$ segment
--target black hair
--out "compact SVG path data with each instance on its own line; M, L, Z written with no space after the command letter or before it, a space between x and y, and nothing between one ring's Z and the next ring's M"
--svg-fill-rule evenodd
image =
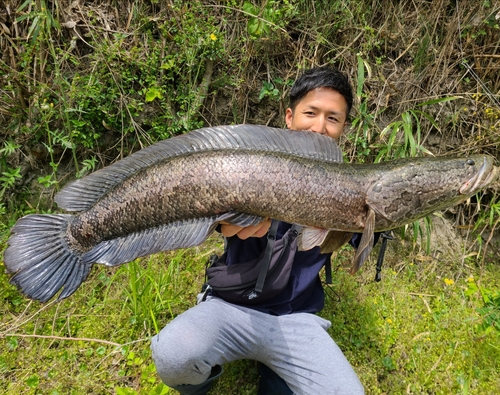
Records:
M309 92L315 89L323 87L329 88L339 92L345 99L347 104L347 117L351 110L353 102L353 96L352 87L347 77L342 72L324 65L323 67L317 67L307 70L296 80L291 89L290 96L290 108L294 110L299 101Z

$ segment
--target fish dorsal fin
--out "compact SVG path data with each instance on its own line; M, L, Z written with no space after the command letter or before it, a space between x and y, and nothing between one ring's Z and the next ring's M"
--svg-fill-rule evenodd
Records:
M78 212L87 210L95 204L98 200L124 181L139 171L172 158L195 153L226 150L244 150L278 152L298 157L309 158L331 162L342 162L342 153L335 141L331 138L311 132L272 128L259 125L232 125L226 126L208 127L162 141L141 150L109 166L95 172L66 186L55 198L56 203L66 211Z

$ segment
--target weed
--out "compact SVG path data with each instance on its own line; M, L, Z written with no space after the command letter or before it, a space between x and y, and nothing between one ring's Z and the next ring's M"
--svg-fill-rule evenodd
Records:
M13 187L18 179L22 178L20 173L21 167L9 167L7 160L8 156L12 155L19 147L19 145L11 141L4 141L4 147L0 149L0 170L1 174L0 179L0 199L3 203L0 203L0 212L2 215L5 214L5 210L6 208L3 202L5 193L8 189Z
M94 171L97 163L97 158L94 156L90 158L83 160L82 165L82 166L76 175L77 179L82 177L88 172L90 172Z
M282 78L274 78L271 82L265 81L262 82L262 87L259 94L259 101L263 100L264 98L268 97L272 100L280 100L284 95L283 90L287 87L291 87L293 84L293 80L289 80L285 82Z
M380 147L375 162L379 162L383 160L388 160L397 158L414 157L424 153L428 155L432 155L432 153L422 145L422 121L425 120L437 129L440 129L435 119L429 114L421 110L413 109L401 113L401 119L388 124L382 131L380 135L381 139L388 136L386 141ZM436 99L424 102L417 107L430 106L452 101L461 98L457 96Z
M483 303L484 304L476 309L482 318L480 323L477 327L479 331L483 333L484 336L489 334L493 330L500 331L500 290L492 290L479 285L473 276L472 276L467 279L467 287L464 293L467 296L472 298L479 294Z
M354 149L351 155L356 158L356 161L363 162L370 158L371 152L371 143L375 130L377 129L374 121L376 114L371 113L369 109L369 96L364 92L365 76L365 68L371 75L371 69L368 63L362 58L360 54L357 54L357 73L356 96L359 102L359 106L356 117L351 121L351 132L348 138L352 142Z
M247 31L250 37L254 39L260 39L258 38L268 39L272 37L271 33L275 32L284 22L297 13L295 6L292 2L286 1L281 2L272 0L266 0L261 7L255 5L249 1L244 2L241 10L248 15L252 16L248 18L247 27Z
M249 14L255 16L248 19L247 29L250 36L254 38L264 37L269 35L271 31L271 27L278 18L279 14L273 8L274 1L267 1L262 9L259 8L248 1L243 4L242 10Z

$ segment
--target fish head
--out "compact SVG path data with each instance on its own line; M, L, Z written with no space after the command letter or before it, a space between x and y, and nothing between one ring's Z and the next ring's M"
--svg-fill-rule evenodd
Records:
M450 207L468 198L489 185L498 178L499 172L492 157L483 155L474 155L469 157L455 158L446 157L428 158L414 158L382 164L378 172L379 176L369 189L367 195L367 205L374 210L377 215L377 228L382 227L388 229L410 223L435 211Z
M470 196L485 188L498 178L499 174L499 169L495 166L493 157L489 156L483 156L475 158L472 157L467 159L466 163L472 169L473 175L460 187L460 193L464 195Z

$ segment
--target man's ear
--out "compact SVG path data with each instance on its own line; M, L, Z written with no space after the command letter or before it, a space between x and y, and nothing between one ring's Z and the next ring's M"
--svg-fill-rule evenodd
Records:
M286 124L288 128L291 128L293 116L293 113L291 108L287 108L285 118Z

